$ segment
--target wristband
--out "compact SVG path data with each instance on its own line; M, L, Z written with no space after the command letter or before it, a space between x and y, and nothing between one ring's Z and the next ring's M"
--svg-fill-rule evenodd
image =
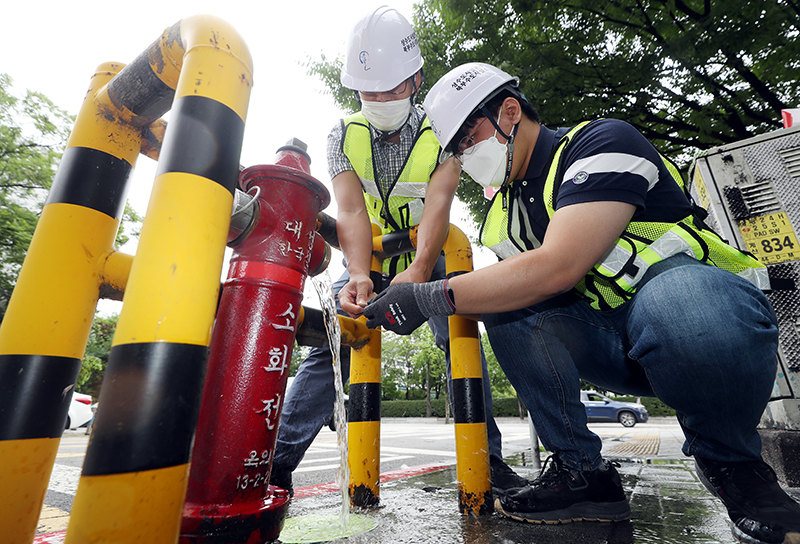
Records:
M453 313L457 312L456 311L456 307L454 299L454 293L452 289L449 285L449 277L444 280L443 286L446 296L446 298L452 309Z

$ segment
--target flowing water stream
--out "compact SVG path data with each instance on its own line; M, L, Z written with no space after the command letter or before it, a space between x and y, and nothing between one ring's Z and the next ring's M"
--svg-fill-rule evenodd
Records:
M337 471L337 483L340 487L342 498L342 507L340 517L342 535L348 535L350 509L348 452L347 439L347 419L344 401L344 392L340 357L341 331L330 276L327 270L322 274L312 278L312 282L318 294L324 317L326 329L333 358L334 382L335 389L334 420L340 452L340 465Z
M286 520L280 535L280 542L287 544L324 542L353 537L374 530L379 524L377 518L362 514L351 514L350 510L347 432L347 419L345 407L340 355L341 331L329 272L325 272L311 279L320 300L333 359L335 395L334 420L340 452L340 463L335 480L341 491L341 508L338 516L311 514L291 517Z

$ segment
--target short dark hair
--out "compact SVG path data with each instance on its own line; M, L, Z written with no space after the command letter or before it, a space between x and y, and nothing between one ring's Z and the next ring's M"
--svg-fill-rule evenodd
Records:
M486 111L493 112L499 111L505 99L510 97L517 99L521 106L522 112L529 120L539 123L540 119L538 112L527 100L523 94L514 86L505 85L504 87L481 106L480 106L468 117L457 131L449 143L446 150L454 154L458 153L458 147L459 143L468 133L482 118L486 117Z

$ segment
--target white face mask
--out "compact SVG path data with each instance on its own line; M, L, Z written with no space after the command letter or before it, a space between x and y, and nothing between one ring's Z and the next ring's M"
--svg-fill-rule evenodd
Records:
M462 169L475 181L485 188L490 186L499 187L504 181L506 172L508 151L507 144L501 144L497 139L495 130L495 135L474 145L464 153L460 158Z
M361 111L371 125L381 131L388 132L398 129L405 123L409 116L411 108L411 103L410 99L401 99L399 100L392 100L385 102L362 100L361 107Z

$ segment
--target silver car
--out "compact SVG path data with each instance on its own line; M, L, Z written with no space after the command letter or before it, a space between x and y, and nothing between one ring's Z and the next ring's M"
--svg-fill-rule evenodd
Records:
M649 419L649 415L646 409L642 404L616 401L596 392L590 391L581 391L581 400L585 407L589 422L618 422L627 427L632 427L638 422L645 422Z

